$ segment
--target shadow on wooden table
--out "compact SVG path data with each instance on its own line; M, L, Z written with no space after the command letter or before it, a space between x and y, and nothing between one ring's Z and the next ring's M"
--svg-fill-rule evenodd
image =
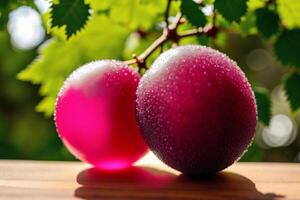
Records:
M234 200L238 199L245 200L272 200L279 199L284 196L277 195L272 193L264 194L258 191L252 181L245 177L235 173L227 172L222 172L210 177L198 179L186 177L185 175L176 176L170 173L150 168L132 167L132 168L120 171L108 172L104 171L100 171L94 168L87 169L78 174L77 181L82 186L76 189L74 196L89 200L96 199L123 199L139 200L148 199L155 199L159 200L168 199L168 200L175 199L181 200L196 199L214 200L223 199L227 199Z

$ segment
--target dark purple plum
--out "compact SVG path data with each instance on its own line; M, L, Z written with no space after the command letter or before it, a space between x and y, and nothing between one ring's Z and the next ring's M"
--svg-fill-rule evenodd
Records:
M244 74L233 60L218 51L207 47L192 45L188 45L171 49L161 54L142 78L138 86L136 112L138 123L144 138L149 147L160 159L173 168L187 174L198 175L215 173L227 167L239 159L251 142L254 136L257 120L256 104L253 92Z

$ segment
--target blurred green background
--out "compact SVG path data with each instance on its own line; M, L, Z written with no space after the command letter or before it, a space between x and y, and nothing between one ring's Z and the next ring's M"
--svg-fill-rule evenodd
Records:
M80 32L76 37L66 40L61 29L55 28L50 29L47 22L48 14L47 9L50 5L48 1L38 0L30 3L21 1L1 1L0 8L0 159L31 159L54 160L76 160L63 146L56 132L52 115L55 96L65 77L73 70L83 63L102 58L129 59L132 53L139 53L158 37L161 31L161 27L153 22L158 22L161 18L165 3L157 0L155 5L146 3L134 8L140 12L145 12L146 18L141 20L137 15L129 26L123 16L114 19L115 24L105 15L93 17L88 23L86 29ZM259 122L255 141L240 161L261 161L300 162L300 142L299 131L300 117L299 112L292 113L281 84L282 77L288 69L284 68L274 56L270 42L265 40L258 34L251 16L247 17L239 27L233 26L232 31L219 33L216 39L200 38L191 38L183 40L180 44L191 43L205 44L217 48L236 61L246 74L251 84L256 86L263 87L271 97L271 121L268 127ZM106 6L87 1L100 12L105 12ZM149 60L153 60L158 53L157 51ZM23 81L28 80L33 83ZM239 32L234 30L238 28Z

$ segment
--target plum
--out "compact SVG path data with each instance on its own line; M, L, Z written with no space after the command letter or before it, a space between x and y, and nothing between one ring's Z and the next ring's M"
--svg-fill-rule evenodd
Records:
M187 45L170 49L159 56L141 79L137 91L136 117L143 136L150 149L164 162L173 168L186 174L197 175L203 175L215 173L227 167L233 163L240 157L250 144L254 136L257 120L256 104L253 92L244 74L233 60L218 51L208 47L193 45Z
M110 60L101 60L84 65L72 73L62 86L56 101L55 114L55 118L57 130L61 139L70 152L76 156L80 160L85 161L101 169L118 169L128 167L135 161L145 154L148 148L144 142L137 125L135 114L135 109L136 91L140 77L138 73L122 62Z

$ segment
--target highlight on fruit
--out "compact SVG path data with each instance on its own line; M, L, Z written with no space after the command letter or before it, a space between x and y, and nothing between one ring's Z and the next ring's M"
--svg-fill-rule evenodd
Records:
M135 109L136 89L140 78L139 74L127 65L119 61L109 60L102 60L89 63L81 67L75 71L67 78L58 95L55 108L55 121L58 133L63 142L68 149L73 154L79 159L89 163L98 168L112 170L125 168L130 166L147 152L147 147L144 142L137 126L137 122L135 116Z

